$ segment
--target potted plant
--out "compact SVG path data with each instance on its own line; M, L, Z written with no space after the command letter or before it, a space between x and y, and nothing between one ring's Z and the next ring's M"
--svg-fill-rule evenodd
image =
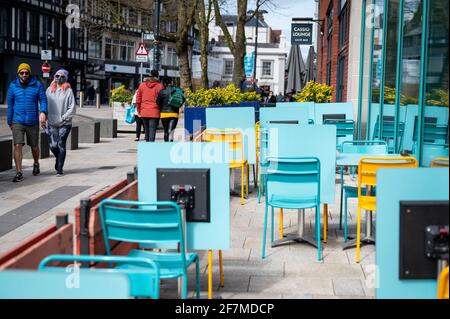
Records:
M124 85L123 85L115 89L111 90L111 98L113 110L113 118L118 120L118 125L130 125L125 121L126 117L126 108L131 106L133 94L130 90L126 89Z
M302 91L298 93L293 95L294 100L297 102L306 102L323 103L327 103L331 102L332 95L333 91L332 87L325 84L317 83L313 81L309 81L306 85L302 90Z
M259 101L261 100L261 96L255 92L250 92L242 93L239 88L237 88L231 84L224 88L202 89L193 92L189 90L186 91L186 107L184 111L184 116L185 128L191 135L202 128L206 123L206 107L255 107L255 119L259 112Z

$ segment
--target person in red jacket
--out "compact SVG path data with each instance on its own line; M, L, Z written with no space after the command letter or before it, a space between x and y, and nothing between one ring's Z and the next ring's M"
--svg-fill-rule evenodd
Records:
M160 109L157 103L157 98L160 91L164 88L162 84L158 81L159 74L157 70L151 70L151 76L148 80L141 83L137 91L136 100L136 106L138 115L143 121L145 132L145 140L153 142L155 141L156 129L159 122L160 114Z

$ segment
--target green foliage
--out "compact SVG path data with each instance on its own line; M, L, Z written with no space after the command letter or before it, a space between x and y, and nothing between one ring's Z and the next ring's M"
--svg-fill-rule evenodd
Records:
M242 93L239 88L237 88L232 84L231 84L224 88L202 89L193 92L189 90L186 90L186 105L189 107L207 107L213 105L221 105L238 104L242 102L251 101L261 101L261 96L255 92L250 92Z
M317 83L313 81L309 81L306 85L302 90L302 91L298 93L293 95L294 100L297 102L306 102L325 103L330 102L332 97L333 89L332 87L325 84Z
M111 101L116 102L126 103L131 104L133 95L131 91L126 89L124 85L121 86L115 89L111 90Z
M442 89L434 89L426 93L426 106L440 106L449 107L449 94L448 90ZM395 104L396 89L391 87L385 86L384 93L384 104ZM418 97L405 96L404 94L400 94L400 105L414 104L417 105L418 103ZM380 88L375 88L372 92L372 101L378 102L380 98Z

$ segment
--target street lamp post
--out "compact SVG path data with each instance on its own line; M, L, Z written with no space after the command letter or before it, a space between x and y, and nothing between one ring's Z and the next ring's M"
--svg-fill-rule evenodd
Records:
M160 14L161 0L156 0L156 20L155 33L155 37L156 43L153 57L154 63L153 69L159 70L160 62L159 46L160 36Z
M265 10L257 10L256 13L252 10L250 10L247 12L250 16L251 15L255 13L256 22L255 35L255 41L254 60L253 79L256 80L256 76L257 60L258 39L258 35L259 19L259 14L262 14L269 13Z

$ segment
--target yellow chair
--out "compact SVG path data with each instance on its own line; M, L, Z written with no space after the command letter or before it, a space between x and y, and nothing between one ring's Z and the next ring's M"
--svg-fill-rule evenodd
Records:
M430 167L449 167L449 158L434 158L431 162Z
M361 209L372 211L376 211L376 196L370 195L370 189L376 186L376 173L379 168L414 168L418 166L417 160L413 157L376 157L372 156L370 157L362 157L359 162L358 167L358 212L357 219L356 262L360 263L360 251L361 229ZM362 193L362 188L366 185L367 192L364 196Z
M440 299L449 299L449 268L447 265L447 267L443 269L441 273L439 274L438 283L438 289L437 298Z
M244 182L246 187L246 195L248 198L248 187L249 165L245 158L244 149L244 145L242 133L238 130L226 130L206 129L201 136L201 141L208 142L226 142L228 143L233 154L230 159L230 169L241 168L241 204L244 205Z

